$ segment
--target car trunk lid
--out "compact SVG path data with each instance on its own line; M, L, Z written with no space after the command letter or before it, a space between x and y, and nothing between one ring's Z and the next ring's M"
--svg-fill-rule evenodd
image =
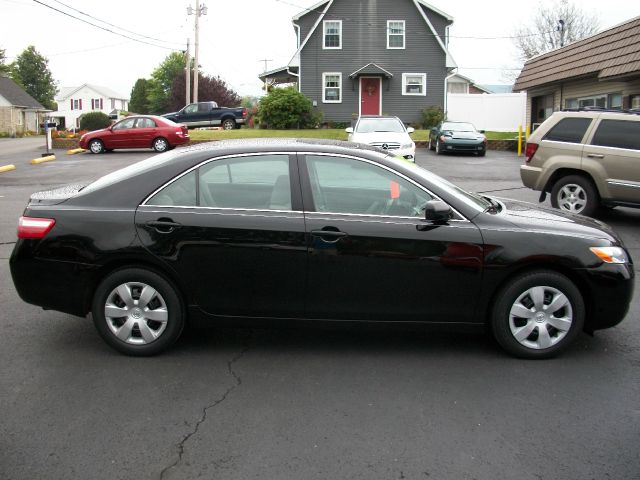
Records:
M50 205L56 205L62 203L70 198L74 197L77 194L84 188L85 184L71 184L63 186L54 189L43 191L33 193L30 197L28 205L30 206L37 205L43 206Z

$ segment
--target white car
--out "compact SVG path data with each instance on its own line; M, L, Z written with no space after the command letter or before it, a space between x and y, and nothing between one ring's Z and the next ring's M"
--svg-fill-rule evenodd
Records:
M406 128L399 118L387 116L361 116L356 123L355 127L350 127L345 130L349 133L348 140L354 142L368 144L386 150L395 155L400 156L411 161L415 161L415 144L409 134L414 133L414 128L410 127Z

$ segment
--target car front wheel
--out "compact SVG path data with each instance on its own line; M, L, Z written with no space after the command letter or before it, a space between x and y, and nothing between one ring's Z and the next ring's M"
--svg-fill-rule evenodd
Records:
M95 139L90 141L89 146L89 150L94 154L100 154L104 152L105 150L102 141L98 140L99 139Z
M571 175L559 179L553 186L551 194L551 202L553 207L569 212L592 216L598 207L599 203L599 197L595 187L591 181L581 176Z
M100 335L110 346L124 354L136 356L147 356L159 353L167 348L177 340L183 330L184 322L183 308L177 291L166 279L154 272L139 268L128 268L113 272L102 281L96 290L93 301L92 310L93 321Z
M515 278L498 293L491 317L491 326L495 339L505 350L517 357L539 359L552 357L568 347L583 328L585 313L584 301L577 287L566 277L556 272L539 270L522 274Z
M440 155L441 153L442 155L442 150L439 138L437 141L436 139L435 150L436 154Z

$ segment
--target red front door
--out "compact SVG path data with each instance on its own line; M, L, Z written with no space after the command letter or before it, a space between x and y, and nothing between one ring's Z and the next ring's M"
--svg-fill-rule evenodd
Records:
M360 90L361 102L360 115L380 115L381 85L381 78L360 78Z

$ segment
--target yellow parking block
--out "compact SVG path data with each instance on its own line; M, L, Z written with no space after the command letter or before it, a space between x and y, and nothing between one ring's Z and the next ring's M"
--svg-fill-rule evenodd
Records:
M55 155L50 155L48 156L47 156L31 160L30 163L30 164L35 165L40 164L46 162L52 161L56 159Z
M14 170L16 169L15 165L11 164L8 165L0 166L0 173L2 173Z
M67 151L67 154L71 155L79 153L82 153L86 151L86 150L81 148L77 148L75 149L71 149Z

